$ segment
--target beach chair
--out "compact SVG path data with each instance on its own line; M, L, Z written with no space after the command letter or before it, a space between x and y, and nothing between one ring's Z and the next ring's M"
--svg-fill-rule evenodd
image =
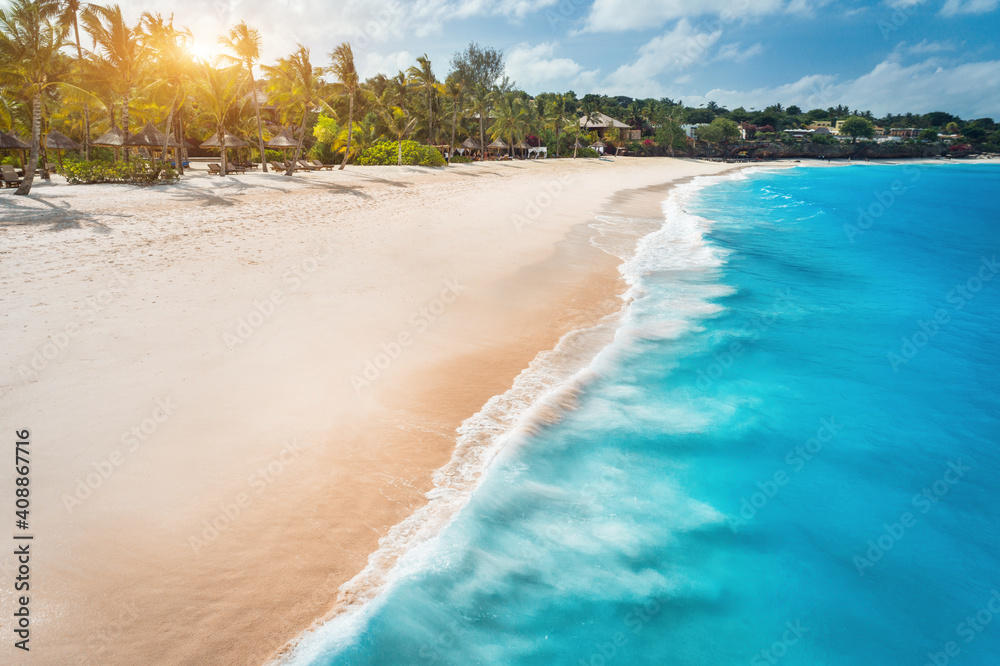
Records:
M299 160L297 164L298 164L300 168L310 171L314 171L322 169L322 167L317 167L309 163L304 160Z
M208 163L208 167L210 175L221 175L221 165L217 163Z
M310 160L309 163L318 169L322 169L324 168L329 170L333 170L337 165L331 164L324 164L317 160Z
M2 177L3 187L16 187L20 185L22 181L22 179L17 173L13 167L9 165L0 165L0 177Z

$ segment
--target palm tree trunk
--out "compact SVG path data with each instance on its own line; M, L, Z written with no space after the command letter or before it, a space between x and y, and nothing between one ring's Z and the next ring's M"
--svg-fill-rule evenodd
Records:
M40 142L41 116L41 92L37 91L33 99L32 130L31 147L29 161L25 168L24 178L14 194L21 195L28 195L31 189L38 158Z
M559 137L560 139L560 129L558 123L555 130L556 140L556 157L559 158L560 154Z
M428 88L427 96L428 112L428 145L432 145L433 127L433 107L432 88Z
M455 104L453 115L453 121L451 137L451 144L448 162L450 164L455 151L455 139L457 122L457 118L459 102L456 97Z
M300 125L298 142L296 148L294 158L291 165L287 169L285 173L286 176L292 176L296 166L301 156L302 146L304 141L304 137L308 116L308 103L304 104L302 120Z
M349 157L352 139L353 121L353 100L354 96L352 91L348 93L349 99L349 107L348 130L347 143L344 156L341 164L338 170L343 170L345 167Z
M168 153L169 141L172 134L173 118L177 100L177 93L175 92L174 97L171 102L167 117L165 124L164 141L162 147L161 158L162 166L166 168L166 161Z
M226 177L228 169L226 138L226 131L223 125L220 123L218 130L220 139L221 151L221 175Z
M84 140L83 144L84 156L85 161L89 161L90 137L90 130L89 107L85 101L83 106L84 120ZM74 12L73 20L73 24L78 55L78 65L80 70L81 80L81 84L84 74L82 48L79 33L77 16Z
M485 154L486 148L484 130L484 122L483 113L481 110L479 122L480 128L480 133L481 157L481 161L485 161Z
M182 112L179 108L175 122L175 126L178 146L174 148L174 160L178 174L183 175L184 171L182 156L184 139L182 129L183 125L181 120Z
M251 63L247 63L248 70L250 75L251 85L253 95L258 133L261 167L263 173L267 173L267 165L265 157L265 147L263 138L261 116L260 118L259 102L257 98L257 92Z
M398 151L397 166L402 166L402 139L403 141L402 134L398 138L397 147L398 145Z
M130 86L126 90L122 106L123 110L122 117L122 128L124 137L127 141L129 137L129 107L131 92ZM127 147L123 147L124 160L127 164L129 161L129 151Z

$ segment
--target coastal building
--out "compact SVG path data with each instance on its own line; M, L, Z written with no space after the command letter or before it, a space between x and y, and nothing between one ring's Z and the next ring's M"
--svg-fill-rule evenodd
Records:
M684 131L688 139L697 139L697 130L699 127L706 126L708 123L698 123L696 124L685 124L681 125L682 130Z
M920 134L921 130L917 128L891 128L889 131L889 136L894 137L898 137L902 139L911 138L915 138Z
M596 132L599 138L603 140L607 131L613 127L619 129L623 140L638 140L641 136L641 130L632 128L631 126L600 112L589 117L589 120L586 116L579 118L579 124L581 128L589 132Z

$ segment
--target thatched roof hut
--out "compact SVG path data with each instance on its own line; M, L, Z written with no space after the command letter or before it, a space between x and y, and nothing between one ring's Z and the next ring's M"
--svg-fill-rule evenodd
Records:
M523 139L513 146L514 149L521 150L527 150L531 147L527 144Z
M471 138L467 138L461 143L460 147L467 150L471 150L475 151L482 150L479 144Z
M227 130L225 130L225 134L226 148L237 148L249 146L248 142L232 134ZM201 148L222 148L218 133L216 133L211 137L200 145Z
M176 148L181 146L172 136L168 138L165 134L154 127L151 123L147 123L143 130L125 139L122 145L133 147L162 148L165 142L169 148Z
M28 150L31 146L14 135L0 132L0 150Z
M82 148L82 146L57 130L52 130L45 136L45 145L48 150L77 150Z
M597 149L601 149L606 147L605 143L599 140L590 145L590 148Z
M290 134L288 128L281 128L283 129L269 140L265 142L265 146L269 148L287 148L296 147L299 143ZM227 145L229 140L227 137Z
M109 147L120 147L123 145L125 137L123 131L117 127L112 127L109 131L99 137L91 142L91 145Z
M499 138L487 146L489 149L493 149L502 150L507 149L509 146Z

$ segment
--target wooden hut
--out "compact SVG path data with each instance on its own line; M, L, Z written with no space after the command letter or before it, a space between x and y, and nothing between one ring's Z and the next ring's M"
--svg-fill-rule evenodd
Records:
M61 171L63 167L63 154L65 150L80 150L82 146L57 130L52 130L45 136L45 145L48 150L56 150Z
M22 170L25 168L26 160L25 152L31 149L30 144L22 140L14 135L0 132L0 150L18 150L20 154Z

